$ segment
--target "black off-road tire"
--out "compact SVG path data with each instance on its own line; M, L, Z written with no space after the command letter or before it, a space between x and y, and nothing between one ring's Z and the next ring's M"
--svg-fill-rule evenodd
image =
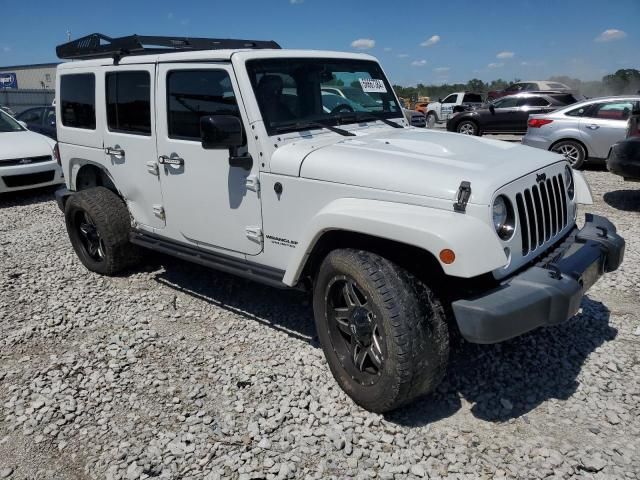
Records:
M344 391L358 404L369 411L380 413L391 411L412 401L434 390L445 376L449 354L449 338L444 309L430 289L407 271L381 256L362 250L343 249L332 251L321 264L315 281L313 299L315 320L318 336L333 376ZM337 338L329 322L335 321L331 313L334 307L330 300L332 284L341 278L353 279L379 315L375 320L380 327L385 353L382 366L377 374L372 376L374 384L364 384L351 374L344 362L350 360L339 353L341 336Z
M71 243L77 255L85 267L91 271L105 275L114 275L139 263L141 256L141 248L130 243L129 238L131 223L129 212L123 200L110 190L104 187L94 187L76 193L70 196L65 205L65 222ZM87 240L81 229L82 225L87 225L87 219L91 220L100 247L98 252L91 253L91 249L87 247Z

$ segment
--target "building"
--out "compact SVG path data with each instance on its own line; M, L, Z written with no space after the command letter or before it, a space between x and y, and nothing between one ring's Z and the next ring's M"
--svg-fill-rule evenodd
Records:
M46 64L20 65L16 66L0 66L0 90L11 89L27 90L44 89L55 90L56 70L57 63L48 63Z

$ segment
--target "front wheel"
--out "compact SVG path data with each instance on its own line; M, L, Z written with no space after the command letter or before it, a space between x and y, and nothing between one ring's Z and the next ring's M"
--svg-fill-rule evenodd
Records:
M382 257L366 251L346 249L332 251L324 260L319 270L314 287L314 313L318 336L333 376L344 391L359 405L370 411L382 413L399 407L433 390L441 381L446 371L449 348L448 331L442 306L431 290L405 270Z
M475 122L469 120L461 121L457 128L457 132L466 135L479 135L479 128Z
M562 154L569 162L573 168L577 169L583 166L586 159L586 152L584 147L578 142L571 140L564 140L554 145L551 149L551 151Z

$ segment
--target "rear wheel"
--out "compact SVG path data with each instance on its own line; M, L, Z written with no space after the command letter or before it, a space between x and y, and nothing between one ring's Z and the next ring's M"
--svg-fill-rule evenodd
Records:
M332 251L320 266L314 288L314 312L318 335L329 366L338 384L355 402L370 411L379 412L389 411L433 390L440 382L445 374L449 351L448 332L443 308L431 290L405 270L382 257L366 251L345 249Z
M103 187L96 187L81 191L70 196L65 207L65 222L72 246L84 266L91 271L107 275L113 275L137 263L140 258L140 248L129 243L130 221L129 212L123 200L111 191Z
M479 129L476 123L470 120L464 120L458 124L457 128L457 132L462 134L469 135L479 135Z
M571 140L565 140L559 142L552 146L551 151L562 154L572 166L572 167L577 169L583 166L586 159L586 152L584 146L578 142Z

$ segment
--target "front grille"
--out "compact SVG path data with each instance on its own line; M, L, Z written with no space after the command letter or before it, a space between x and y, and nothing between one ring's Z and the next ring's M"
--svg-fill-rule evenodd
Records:
M29 174L7 176L3 176L2 178L7 187L11 188L31 185L35 185L48 182L53 181L55 173L54 169L47 171Z
M46 156L26 157L11 159L0 159L0 167L6 166L25 165L29 164L46 162L52 160L52 156L48 156L44 155Z
M568 225L568 209L563 177L559 174L538 183L520 193L516 193L516 207L521 228L522 248L522 254L525 256L559 234Z

